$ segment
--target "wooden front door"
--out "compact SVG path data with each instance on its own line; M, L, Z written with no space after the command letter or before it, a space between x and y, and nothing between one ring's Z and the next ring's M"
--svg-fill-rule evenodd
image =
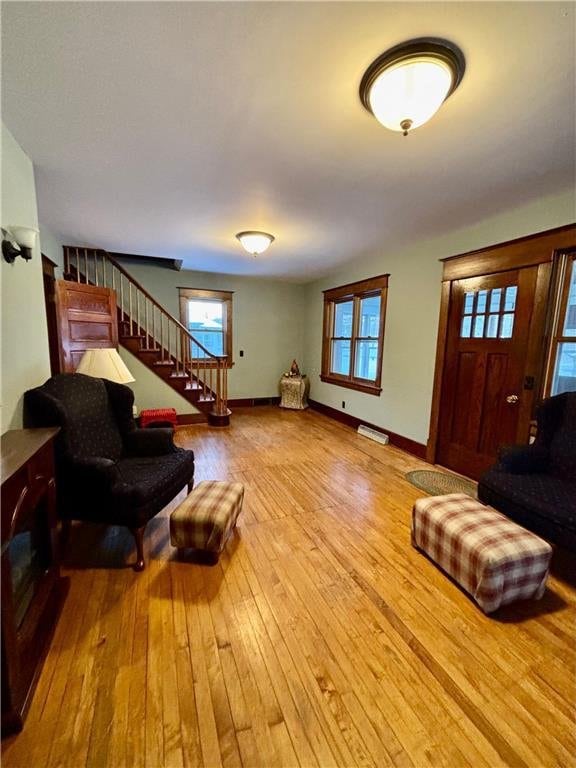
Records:
M538 271L536 266L489 275L452 281L446 352L442 391L437 462L460 473L476 478L493 463L501 446L527 440L531 408L526 406L533 396L535 372L526 370L530 335L543 331L533 321Z
M93 286L70 281L61 280L56 282L56 299L58 326L60 345L60 371L65 372L74 372L85 350L99 348L116 348L118 344L116 297L115 291L109 288Z

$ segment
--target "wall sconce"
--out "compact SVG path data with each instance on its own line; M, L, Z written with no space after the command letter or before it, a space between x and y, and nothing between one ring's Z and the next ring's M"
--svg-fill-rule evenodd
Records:
M32 251L34 247L38 230L33 228L18 226L12 226L2 230L2 253L5 260L9 263L13 263L17 256L21 256L24 260L29 261L32 257Z

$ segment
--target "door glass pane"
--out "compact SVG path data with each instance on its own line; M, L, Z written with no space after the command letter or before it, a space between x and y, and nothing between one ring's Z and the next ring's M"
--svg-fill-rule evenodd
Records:
M557 357L552 386L551 395L560 394L564 392L569 392L576 391L576 342L564 342L558 344Z
M471 314L472 312L475 292L465 292L464 310L464 314Z
M571 265L571 276L568 297L563 333L564 336L576 336L576 260L572 260Z
M365 379L376 380L378 355L378 341L358 341L356 344L355 369L354 373L355 377Z
M504 311L509 312L514 311L516 306L517 290L517 286L510 286L506 288L504 304Z
M502 293L502 288L498 288L491 291L490 302L490 312L495 313L499 312L500 308L501 299Z
M350 373L350 360L351 342L349 341L336 340L332 342L331 371L334 373L348 376Z
M359 336L364 337L373 337L377 338L379 335L380 311L380 295L366 298L360 301L360 329Z
M502 338L511 338L513 333L514 317L514 313L502 314L501 327L499 337Z
M484 329L485 315L476 315L474 322L474 328L473 335L475 338L479 338L483 337L484 333Z
M498 326L499 314L491 314L488 318L487 328L486 333L486 337L491 338L496 338L498 334Z
M188 328L198 342L214 355L224 355L224 309L223 302L216 300L190 299L188 303ZM209 357L200 347L192 342L191 347L191 354L193 358L204 358Z
M333 336L338 337L352 337L353 307L353 302L351 301L335 303L334 322L334 327Z
M486 290L481 290L478 292L478 296L476 309L476 313L483 313L486 311L486 307L488 291Z
M465 316L462 318L461 335L462 338L469 338L471 334L472 316Z

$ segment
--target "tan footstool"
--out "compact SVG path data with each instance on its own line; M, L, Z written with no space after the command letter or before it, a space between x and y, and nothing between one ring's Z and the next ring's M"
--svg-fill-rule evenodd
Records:
M412 544L424 552L472 596L485 613L493 612L501 606L518 600L543 597L553 548L539 537L521 527L497 511L464 494L451 494L420 499L414 504L412 522Z
M188 548L204 555L211 561L215 562L221 553L241 511L244 493L243 484L218 481L203 481L197 486L170 516L170 536L172 545L180 549Z

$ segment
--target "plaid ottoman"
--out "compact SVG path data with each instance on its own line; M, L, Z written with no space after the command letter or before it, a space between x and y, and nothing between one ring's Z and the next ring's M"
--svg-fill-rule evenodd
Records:
M519 526L495 510L464 494L450 494L420 499L416 502L413 509L411 538L413 546L423 551L471 595L486 614L492 612L501 606L521 599L540 598L544 593L552 551L551 546L539 537Z
M179 548L190 548L210 556L211 561L216 561L224 546L231 531L235 526L242 507L244 488L242 484L217 481L203 481L197 486L170 516L170 535L172 546Z

